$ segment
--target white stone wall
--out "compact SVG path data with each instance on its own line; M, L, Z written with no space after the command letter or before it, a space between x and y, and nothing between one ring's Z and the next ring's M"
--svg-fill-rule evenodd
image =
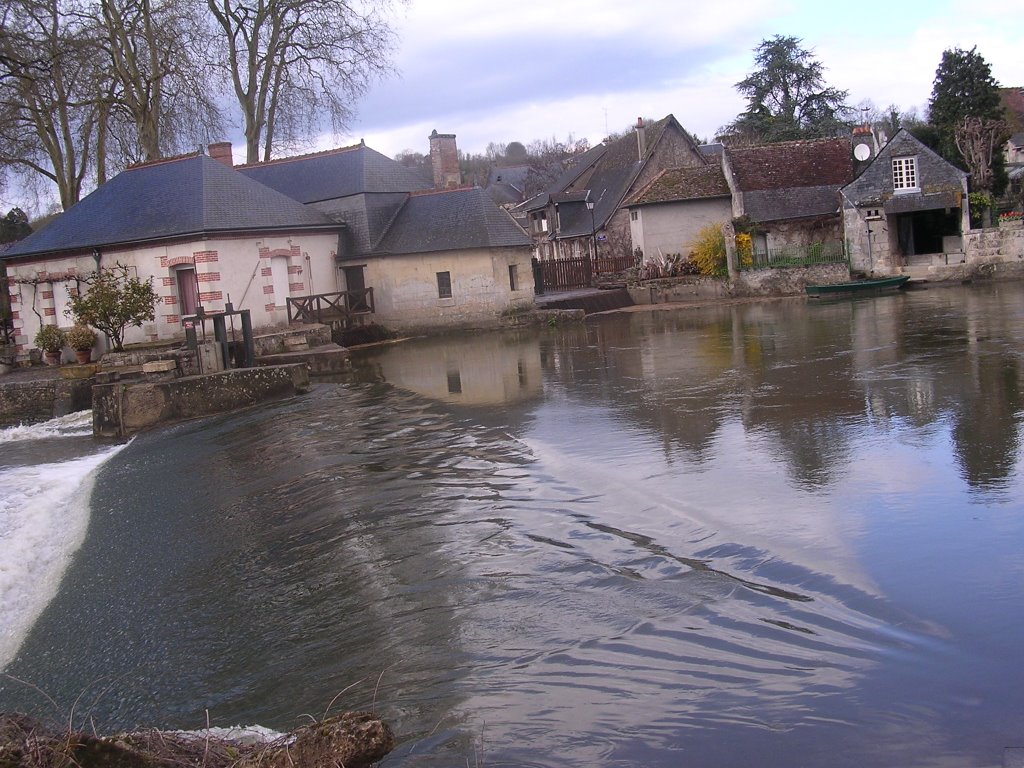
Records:
M286 323L285 298L274 294L270 265L274 255L287 257L289 296L339 291L334 255L338 244L336 234L303 234L259 238L219 238L137 248L106 249L102 253L102 266L125 265L142 280L151 279L159 300L155 310L156 319L138 328L126 329L125 344L183 337L176 271L179 267L195 269L200 301L207 312L222 311L229 298L235 309L249 309L255 329ZM24 358L33 345L33 339L41 324L57 324L63 327L73 324L55 298L79 290L79 279L94 271L96 264L91 253L73 257L11 262L7 263L18 353Z
M494 326L503 312L534 307L534 289L529 246L518 248L478 249L371 258L350 264L365 263L365 284L374 289L375 321L394 329ZM439 298L437 276L438 272L449 272L453 295L449 298ZM516 291L511 290L508 267L516 265L518 283Z
M686 257L692 248L698 233L704 227L710 225L720 225L732 218L731 198L723 197L706 200L699 200L642 206L638 208L638 219L630 222L633 247L643 250L645 262L655 258L660 254L664 256L677 253Z

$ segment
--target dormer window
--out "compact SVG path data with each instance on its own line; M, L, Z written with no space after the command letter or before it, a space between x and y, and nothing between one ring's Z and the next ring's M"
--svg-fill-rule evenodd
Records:
M536 219L537 227L538 231L543 233L548 231L548 223L546 211L542 211L537 215Z
M901 157L892 159L893 187L895 192L905 192L914 191L919 190L917 172L916 157Z

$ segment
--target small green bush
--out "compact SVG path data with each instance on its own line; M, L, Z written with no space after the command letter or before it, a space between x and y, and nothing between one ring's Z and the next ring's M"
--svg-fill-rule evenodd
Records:
M90 350L95 344L97 339L97 335L92 329L87 326L79 324L74 326L68 330L65 336L67 345L77 351L83 351Z
M37 347L47 352L53 353L60 352L65 344L65 332L55 325L43 325L34 337L34 342Z

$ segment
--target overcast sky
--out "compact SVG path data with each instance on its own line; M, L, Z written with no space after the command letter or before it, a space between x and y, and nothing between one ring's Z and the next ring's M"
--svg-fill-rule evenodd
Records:
M659 118L671 112L688 130L709 138L745 106L733 86L752 70L752 51L761 40L779 34L799 36L825 66L828 85L848 90L850 104L870 99L879 106L924 107L930 94L935 71L945 48L978 48L1002 86L1024 86L1024 50L1019 1L975 4L928 0L834 3L805 0L731 0L693 5L679 0L520 0L511 3L488 0L413 0L396 14L400 41L395 61L400 74L375 86L360 104L349 135L320 144L349 144L364 138L369 146L391 156L404 149L426 152L429 132L456 133L460 150L479 153L492 141L503 143L573 135L597 143L610 131L621 131L641 116ZM972 11L984 8L984 19L972 19Z

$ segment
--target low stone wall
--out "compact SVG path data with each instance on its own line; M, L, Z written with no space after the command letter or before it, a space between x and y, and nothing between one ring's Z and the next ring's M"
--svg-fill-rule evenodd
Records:
M51 379L24 382L6 383L0 382L0 427L37 423L78 411L90 408L92 403L91 390L93 380L89 378L81 380Z
M706 300L721 298L800 295L807 284L824 284L850 281L850 271L845 263L796 267L752 270L740 272L736 280L731 283L725 278L693 277L666 278L644 282L628 288L635 304L652 304Z
M324 324L316 324L276 329L272 332L254 335L254 345L256 357L283 353L289 351L286 340L292 338L305 339L310 348L322 345L332 343L331 326Z
M158 382L128 383L119 381L93 386L92 397L95 435L107 437L126 437L158 424L217 414L253 405L263 401L292 396L309 388L309 371L305 364L241 369Z
M774 296L797 295L804 293L805 286L809 284L829 284L849 281L851 276L847 263L823 264L801 267L791 267L742 271L732 285L732 295L737 296Z
M1024 260L1024 223L1014 222L979 230L972 230L963 236L964 251L967 263L991 261Z
M727 281L723 278L717 278L702 276L687 276L674 278L661 278L630 286L627 289L635 304L641 305L680 302L728 297L731 295Z

